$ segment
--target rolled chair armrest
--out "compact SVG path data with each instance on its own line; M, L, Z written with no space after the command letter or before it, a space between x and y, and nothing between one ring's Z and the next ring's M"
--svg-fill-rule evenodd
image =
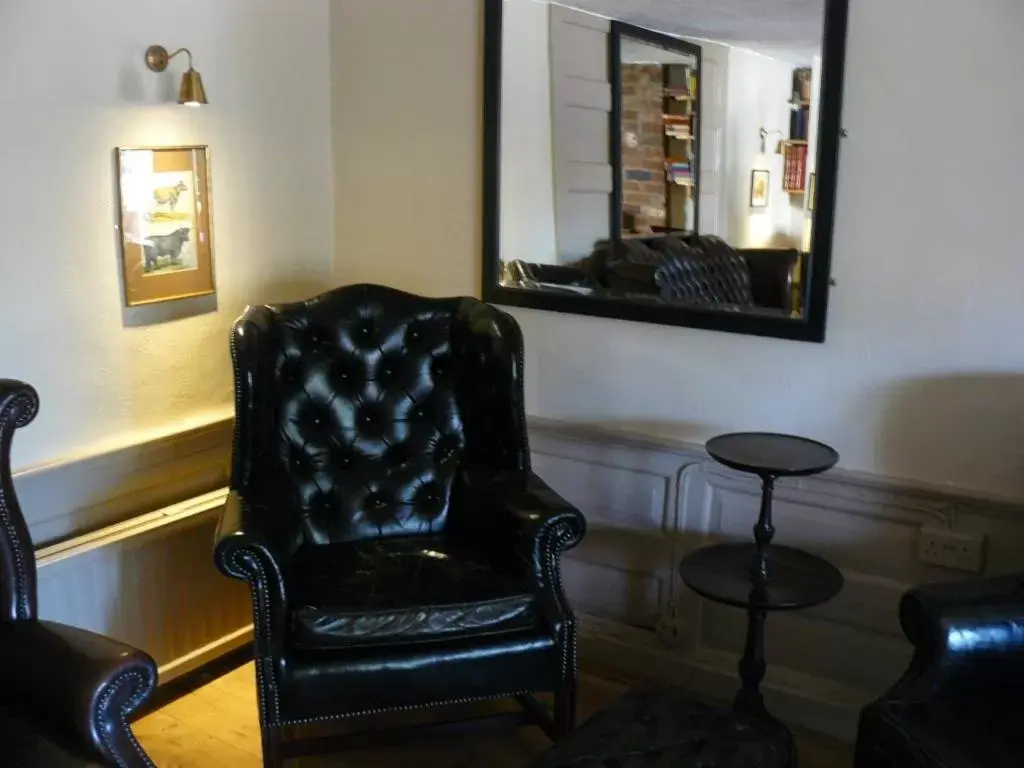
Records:
M906 637L917 649L902 688L912 687L919 694L978 691L1001 686L1024 684L1024 576L1011 576L969 581L960 583L926 585L909 590L900 601L900 620Z
M564 499L535 474L530 473L525 491L506 502L516 536L516 546L520 554L529 564L532 574L539 584L545 585L552 575L548 573L551 558L575 547L584 537L586 530L586 521L581 512Z
M283 634L287 605L285 582L282 573L287 551L276 542L254 514L247 503L235 490L229 494L215 536L215 561L219 570L227 576L247 581L251 587L254 603L257 654L263 655L271 650L267 644L280 640Z
M464 474L465 482L447 533L485 546L495 561L520 570L539 599L541 611L556 630L561 633L566 621L573 617L562 588L560 572L560 555L578 544L586 533L585 516L533 474L495 475L491 471ZM481 514L485 510L491 514Z
M39 404L38 394L32 386L24 382L17 380L0 378L0 415L6 418L9 414L13 419L14 426L19 428L25 426L33 420L38 410Z
M0 622L0 695L9 705L48 725L86 751L111 764L130 767L153 765L131 732L128 718L151 694L157 682L156 664L148 654L107 637L81 629L45 621Z
M794 273L799 260L800 252L796 249L751 248L739 250L748 264L751 280L751 289L754 301L757 306L779 309L789 309L792 301L791 292L795 277Z
M11 446L15 429L26 427L35 417L39 408L39 397L34 388L24 382L10 379L0 379L0 517L5 525L0 564L0 616L9 620L27 620L36 618L36 566L31 554L31 538L20 508L10 466Z
M583 514L531 472L524 491L508 499L506 505L514 532L512 540L519 560L524 564L536 591L540 610L556 634L561 650L561 676L567 680L575 678L578 666L575 633L576 624L573 612L562 585L561 574L561 554L579 544L586 532L586 522Z

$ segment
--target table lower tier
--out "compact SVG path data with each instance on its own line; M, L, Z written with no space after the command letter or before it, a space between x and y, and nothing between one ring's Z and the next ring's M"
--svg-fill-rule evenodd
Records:
M726 543L701 548L684 557L679 566L680 577L692 589L709 600L741 608L761 611L802 609L821 604L836 596L843 586L843 576L836 567L822 558L791 547L771 545L766 548L767 578L762 582L755 576L759 550L754 543Z

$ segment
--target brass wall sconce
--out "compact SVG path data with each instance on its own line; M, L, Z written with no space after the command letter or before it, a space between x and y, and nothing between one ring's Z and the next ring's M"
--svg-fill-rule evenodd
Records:
M146 51L145 58L147 67L152 71L159 73L165 71L170 60L182 52L188 56L188 68L183 75L179 92L178 103L187 106L197 107L208 103L200 75L193 67L192 54L187 48L180 48L172 53L168 53L167 49L159 45L152 45Z

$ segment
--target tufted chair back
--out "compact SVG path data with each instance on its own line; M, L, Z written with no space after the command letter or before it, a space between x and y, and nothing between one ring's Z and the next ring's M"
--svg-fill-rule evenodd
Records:
M423 298L375 284L342 287L305 302L276 306L250 307L233 327L231 341L236 387L236 421L232 487L250 499L262 500L253 513L293 547L444 530L455 498L476 473L524 478L530 467L523 403L522 334L512 317L472 298Z
M689 237L667 237L651 241L653 248L665 257L654 279L663 298L691 303L751 305L753 300L749 267L745 257L720 239L712 236Z

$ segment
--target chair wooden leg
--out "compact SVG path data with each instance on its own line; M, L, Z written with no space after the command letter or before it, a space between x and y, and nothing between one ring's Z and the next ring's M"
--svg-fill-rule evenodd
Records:
M263 768L283 768L284 762L280 755L281 733L279 728L261 725L263 763Z
M560 688L555 691L553 707L554 729L559 738L563 738L574 730L576 723L577 682L575 678L564 682Z

